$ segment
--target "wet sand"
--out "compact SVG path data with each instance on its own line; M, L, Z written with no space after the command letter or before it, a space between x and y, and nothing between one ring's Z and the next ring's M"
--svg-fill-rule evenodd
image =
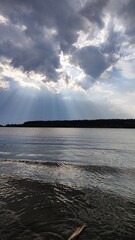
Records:
M75 188L60 184L51 184L35 180L16 178L8 178L0 177L0 234L1 240L44 240L42 239L51 240L66 240L76 229L84 223L88 226L79 238L81 240L95 239L100 240L112 240L117 239L122 240L135 239L135 203L133 199L130 200L113 194L112 192L106 192L102 191L97 188Z

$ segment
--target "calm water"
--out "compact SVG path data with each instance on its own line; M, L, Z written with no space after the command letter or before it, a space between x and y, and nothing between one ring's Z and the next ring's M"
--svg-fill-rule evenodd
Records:
M58 239L66 240L80 224L86 223L87 227L80 237L79 240L98 239L119 239L123 240L131 239L135 239L135 129L64 129L48 128L44 129L38 128L0 128L0 239L4 240L27 239L41 240Z

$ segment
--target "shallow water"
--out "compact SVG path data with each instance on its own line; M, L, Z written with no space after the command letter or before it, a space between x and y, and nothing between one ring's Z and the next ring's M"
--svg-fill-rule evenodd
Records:
M79 239L99 239L135 239L135 133L135 129L124 129L44 129L0 128L0 230L0 236L2 240L19 239L32 239L37 240L48 239L67 239L74 231L79 226L84 223L88 224Z

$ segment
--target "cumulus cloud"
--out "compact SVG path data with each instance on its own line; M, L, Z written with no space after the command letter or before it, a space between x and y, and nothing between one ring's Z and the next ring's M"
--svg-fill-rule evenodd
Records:
M126 0L122 2L124 3L122 4L121 5L121 6L117 12L117 16L119 13L119 17L122 21L125 27L125 32L130 38L131 42L134 42L135 44L135 24L134 26L135 18L135 1L133 0Z
M104 55L100 52L98 48L93 46L89 46L80 49L75 52L73 56L73 62L74 62L80 66L85 72L87 74L94 78L98 78L104 71L108 66L108 64L107 60Z
M97 81L102 75L117 63L119 59L123 57L128 48L134 45L135 37L135 29L134 25L135 15L135 2L132 0L73 0L45 0L47 1L40 0L0 0L0 31L1 35L0 44L0 56L10 60L10 64L16 69L20 69L29 75L32 72L44 75L44 79L42 80L45 84L49 82L55 82L54 86L58 87L57 84L62 78L65 83L63 86L67 86L67 78L69 83L74 77L74 73L78 67L84 72L81 85L85 89L89 88L91 82ZM67 65L72 65L72 71L73 75L66 71L67 67L61 64L61 54L70 56L69 57ZM80 36L83 36L80 43Z
M24 71L30 71L34 70L39 72L43 72L49 79L57 80L57 75L56 69L60 67L59 57L60 51L66 52L71 51L72 45L76 40L78 35L77 32L83 26L83 22L71 6L66 0L62 0L54 1L55 0L40 1L34 0L30 1L22 1L14 0L10 1L6 0L7 1L0 1L0 7L1 15L9 19L9 23L6 27L2 25L1 27L1 31L4 39L1 39L0 48L0 54L12 60L11 64L15 67L23 66ZM22 32L21 26L26 26Z
M104 26L103 16L104 18L104 11L107 4L108 0L89 0L91 1L86 1L86 3L82 9L81 8L80 13L92 23L97 24L97 27L98 25L100 29L101 28Z

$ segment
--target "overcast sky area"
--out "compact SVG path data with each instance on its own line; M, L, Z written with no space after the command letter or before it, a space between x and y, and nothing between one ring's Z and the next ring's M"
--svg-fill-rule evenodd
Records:
M28 120L98 119L115 118L135 118L135 0L4 0L0 0L0 124L15 123L22 123Z

